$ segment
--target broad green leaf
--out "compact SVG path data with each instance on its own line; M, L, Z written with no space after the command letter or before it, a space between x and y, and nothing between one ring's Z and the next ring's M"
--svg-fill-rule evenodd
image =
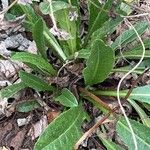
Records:
M54 89L54 87L43 81L43 80L36 76L32 74L28 73L24 71L20 71L19 74L19 76L24 84L29 87L34 89L38 91L53 91Z
M63 113L57 118L47 127L43 133L39 138L35 145L34 149L37 150L72 150L74 145L79 139L81 136L81 126L82 122L84 119L84 111L80 108L82 107L74 107Z
M137 100L141 102L144 102L150 104L150 85L147 85L145 86L134 88L130 96L131 99Z
M27 21L28 21L33 24L39 19L38 15L35 13L33 7L30 5L19 5L21 9L26 15L26 17ZM32 25L31 28L32 30Z
M26 16L24 21L23 24L27 32L28 31L32 32L32 29L34 24L39 18L39 17L35 12L32 6L27 4L28 5L17 5L14 7L14 11L18 11L17 14L18 12L17 16L21 14Z
M58 101L63 105L67 107L74 107L78 106L78 103L76 97L66 88L65 88L61 91L61 95L57 97L56 96L56 101Z
M77 14L77 9L75 8L69 8L67 9L62 9L58 11L57 10L54 14L59 27L63 32L61 33L64 34L68 33L68 35L64 37L66 38L62 38L61 37L60 42L63 48L66 55L68 56L72 55L77 51L76 47L77 41L77 29L76 20L70 20L69 15L70 13L74 13L75 11ZM63 33L64 32L66 32L67 33Z
M104 144L107 149L108 150L124 150L124 149L115 143L109 140L102 138L101 139L102 143Z
M143 70L148 67L150 67L150 59L145 59L147 60L142 61L138 68L139 69Z
M150 112L150 104L144 103L141 104Z
M150 67L150 59L145 59L145 60L141 62L141 64L136 68L137 69L133 71L133 73L142 74L146 68ZM127 65L129 66L120 67L112 70L112 72L128 72L135 66L131 65Z
M50 14L50 5L48 1L44 2L41 2L39 6L41 12L45 15Z
M109 34L113 32L117 26L117 25L123 21L123 18L122 17L118 17L114 19L111 19L105 22L102 27L101 27L94 32L93 32L91 36L91 40L88 42L88 46L86 44L85 47L88 47L90 44L91 46L92 41L94 41L96 39L101 39L105 41L105 37ZM91 52L88 48L86 49L82 49L79 51L78 52L78 58L81 58L88 59L89 56Z
M143 124L148 127L150 127L150 118L149 117L144 111L135 101L130 99L131 100L128 100L130 103L132 105L139 115Z
M24 113L29 112L35 109L40 107L40 104L35 100L29 100L31 101L27 101L20 103L16 106L16 110L19 112L26 112Z
M138 149L141 150L149 150L150 148L150 128L145 126L144 125L139 123L135 121L130 119L130 122L131 124L136 137ZM122 139L128 147L129 150L133 150L135 149L132 138L131 132L125 120L126 119L120 119L117 124L117 132Z
M56 72L53 68L51 64L50 64L44 59L40 56L35 54L33 54L26 52L18 52L16 53L11 57L13 60L17 60L25 63L29 63L34 65L38 67L39 69L45 73L45 72L52 76L56 74Z
M112 33L117 26L118 25L123 21L123 18L122 17L118 17L114 19L111 19L105 22L102 27L98 29L94 32L92 33L91 37L91 41L92 41L96 38L102 39L106 36L108 36L106 35Z
M147 85L139 87L133 89L132 93L131 93L129 98L135 100L139 101L140 102L144 102L150 104L150 85ZM116 97L117 95L116 91L110 91L106 90L108 91L104 91L96 90L98 91L93 91L94 94L99 95L111 96L115 96ZM120 97L124 98L126 95L128 91L129 90L121 90L119 96L120 94Z
M56 52L60 58L61 58L64 62L67 58L61 47L55 38L52 34L52 32L51 34L49 30L46 26L45 28L44 32L44 36L46 40L48 46L53 48L52 51L54 48L55 51L53 52Z
M84 69L83 73L86 85L90 85L102 82L103 81L106 79L110 72L113 67L114 63L114 54L113 50L102 41L96 39L93 43L91 47L91 54L88 59L86 65L87 63L87 67Z
M127 58L128 59L140 59L142 54L143 48L141 44L142 43L138 44L138 45L134 47L129 50L122 52L123 56ZM143 41L146 51L145 54L145 58L150 58L150 39L147 39ZM119 58L122 56L118 56L115 58Z
M32 31L34 42L35 40L38 51L44 59L47 59L46 52L46 48L45 44L43 30L44 32L44 24L42 18L39 18L35 24L34 23Z
M88 49L82 49L79 51L75 53L75 57L80 58L88 59L91 53L90 49L86 48Z
M133 67L134 66L129 65L127 66L121 67L113 69L112 70L113 74L115 72L121 72L126 73L130 71ZM137 69L132 72L132 73L141 74L144 72L145 68L143 67L138 67Z
M52 5L53 13L59 10L68 8L71 6L67 3L62 1L52 1ZM39 6L42 13L46 15L46 14L50 14L50 3L48 2L41 2Z
M122 2L120 8L120 9L126 13L128 15L130 15L132 13L133 9L131 8L132 7L127 4Z
M123 57L127 58L128 59L140 59L142 55L142 49L140 50L135 50L127 51L123 53ZM146 50L145 53L144 59L145 58L150 58L150 50Z
M115 50L119 47L121 46L119 45L124 46L129 43L138 38L137 37L137 36L133 28L130 29L125 31L118 37L117 38L111 45L111 47ZM140 35L144 33L148 27L149 26L148 22L144 21L139 21L141 22L136 23L136 25L134 25L134 27L138 33Z
M102 27L103 23L109 19L108 12L111 9L113 1L111 0L107 0L105 4L102 6L101 7L99 1L95 0L91 0L93 1L88 1L89 9L89 16L90 14L89 23L89 30L88 37L95 31L101 27Z
M23 89L27 87L23 82L19 82L21 83L13 84L12 85L5 87L7 88L3 88L0 92L1 97L0 95L0 97L4 98L8 98L11 97L18 92Z

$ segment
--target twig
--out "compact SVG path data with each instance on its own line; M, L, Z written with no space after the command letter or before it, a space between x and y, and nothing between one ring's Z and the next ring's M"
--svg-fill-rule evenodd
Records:
M126 16L122 16L121 14L121 17L126 18L132 18L139 17L148 16L150 14L148 13L145 13L141 14L134 15Z
M102 106L110 112L114 111L104 102L98 97L93 94L85 89L80 87L79 86L79 90L82 94L83 93L87 96L91 98L101 106Z
M74 148L74 150L77 150L80 144L88 137L102 124L111 114L111 112L110 112L106 115L100 120L91 128L86 132L84 134L75 145Z

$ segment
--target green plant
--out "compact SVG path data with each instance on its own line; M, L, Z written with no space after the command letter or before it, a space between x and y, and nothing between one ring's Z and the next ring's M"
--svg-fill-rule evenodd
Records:
M81 136L81 127L82 123L87 117L82 107L82 98L87 99L100 109L105 114L112 112L111 108L110 108L95 95L113 96L117 96L116 91L93 90L92 85L102 83L112 72L127 72L130 70L130 66L123 68L114 68L115 61L116 61L121 57L119 54L115 55L120 46L124 47L131 42L136 40L137 36L133 29L129 29L125 31L119 36L116 39L112 44L108 44L107 39L107 35L112 33L123 20L123 16L125 13L120 8L121 2L114 6L112 0L107 0L105 4L99 4L98 0L89 1L87 5L89 14L88 32L84 39L79 38L81 19L78 0L68 1L70 2L64 0L56 1L47 0L46 2L40 2L39 7L40 11L45 15L50 15L52 18L53 27L49 30L43 18L39 16L37 10L33 9L36 4L28 5L17 5L12 7L11 11L14 16L24 14L26 14L26 18L24 24L26 31L32 32L32 36L36 44L38 50L37 54L33 54L26 52L17 52L12 55L11 59L23 62L35 71L37 75L23 71L18 72L22 82L7 87L1 90L1 97L10 97L22 89L29 87L37 91L46 91L55 93L56 98L54 99L64 106L68 110L64 112L49 125L45 130L36 143L34 149L37 150L71 150L76 142L78 141ZM82 71L82 78L84 78L84 92L80 89L80 102L78 102L76 98L68 88L63 88L58 90L56 86L46 82L47 77L58 77L61 70L56 69L53 64L50 64L46 54L46 47L49 47L55 56L61 62L61 69L66 65L68 65L73 62L73 64L84 63L84 68ZM147 150L150 148L149 135L148 137L150 124L149 119L143 122L144 125L131 120L131 123L136 134L138 145L142 150L142 146ZM146 114L133 100L150 104L149 99L150 85L134 88L128 99L132 99L131 105L139 112L140 117L147 116ZM117 131L125 143L131 143L127 146L130 150L134 149L132 145L132 140L130 140L131 134L126 123L122 117L117 124ZM141 45L132 46L132 50L122 52L127 59L139 59L141 55ZM146 21L135 23L134 27L140 36L145 32L149 25ZM111 141L106 139L102 139L103 144L109 149L115 149L115 147L122 148ZM142 65L134 71L141 75L146 65L150 65L149 60L144 60ZM117 14L116 19L109 17L109 12L113 6ZM128 91L129 90L120 90L120 95L123 99ZM32 105L38 107L35 103L29 103L27 106L29 111L32 110ZM145 47L150 49L149 39L144 41ZM150 54L147 49L145 58L149 58ZM20 105L18 110L26 112L26 108L22 110Z

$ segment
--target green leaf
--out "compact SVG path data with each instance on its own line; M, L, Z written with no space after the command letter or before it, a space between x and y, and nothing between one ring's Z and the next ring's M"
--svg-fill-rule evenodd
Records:
M122 2L120 8L120 9L126 13L128 15L130 15L133 11L132 7L127 4Z
M131 42L136 39L137 39L137 36L134 30L133 29L133 28L130 29L125 31L118 37L117 38L111 45L111 47L115 50L120 47L121 44L123 46ZM148 22L144 21L139 21L141 22L136 23L136 25L134 25L134 27L138 33L140 35L144 33L148 27L149 26Z
M75 58L76 56L77 54L77 58L81 58L88 59L91 53L90 49L86 48L88 49L82 49L79 51L75 53Z
M102 138L101 139L101 140L107 149L108 150L122 150L124 149L120 147L120 146L113 142L109 140Z
M46 48L45 44L43 30L44 32L44 24L42 18L39 18L35 24L33 26L32 35L33 33L33 38L36 43L36 44L38 51L44 59L47 59L46 52Z
M81 124L84 119L84 111L80 108L82 107L74 107L70 109L62 114L51 123L45 130L36 143L34 149L37 150L72 150L74 145L79 139L81 135Z
M149 117L144 111L135 101L130 99L131 100L128 100L130 103L132 105L139 115L143 124L148 127L150 127L150 118Z
M29 100L31 101L26 101L21 103L16 106L16 110L19 112L25 112L23 113L29 112L35 109L40 107L40 104L35 100Z
M65 88L61 91L61 95L57 97L56 96L56 101L58 101L63 105L67 107L74 107L78 106L78 103L75 96L66 88Z
M50 6L49 2L41 2L39 5L40 11L45 15L50 14Z
M139 101L140 102L144 102L150 104L150 85L148 85L139 87L133 89L132 93L131 93L129 98L135 100ZM117 96L117 92L115 91L110 91L106 90L108 91L99 90L91 92L94 93L96 95L100 95L111 96L115 96L115 97ZM120 96L120 97L124 98L126 95L128 91L129 90L121 90L119 94Z
M105 4L102 6L98 6L100 5L99 1L95 0L91 0L93 1L88 1L89 9L90 16L89 21L89 30L88 37L95 31L101 27L102 27L103 23L109 19L108 12L111 9L113 1L111 0L107 0Z
M40 56L35 54L33 54L26 52L19 52L15 53L11 58L14 60L17 60L25 63L29 63L34 65L38 67L39 69L45 73L49 73L47 74L54 76L52 75L56 75L56 72L53 68L51 64L50 64L44 59Z
M150 128L147 127L135 121L130 119L130 122L131 124L136 137L138 149L141 150L149 150L150 148ZM134 150L135 147L134 146L132 138L131 132L125 120L126 119L120 119L117 124L117 132L122 139L124 143L125 142L129 149L130 150Z
M91 47L91 54L88 59L87 62L87 66L84 70L83 73L85 81L87 85L90 85L102 82L103 81L106 79L110 72L113 67L114 63L114 54L113 50L102 41L96 39L93 43Z
M92 33L91 37L91 41L92 41L96 38L102 39L106 36L108 36L106 35L112 33L117 26L118 25L123 21L123 18L122 17L118 17L114 19L111 19L105 22L102 27L98 29L94 32Z
M129 98L132 99L136 100L140 102L144 102L150 104L150 85L147 85L139 87L133 89L132 93L131 93ZM112 96L117 96L117 92L115 91L110 91L106 90L108 91L102 91L99 90L91 92L95 94L95 95L99 95ZM124 98L126 95L128 91L129 90L123 90L119 92L120 97Z
M145 86L134 88L130 96L131 99L137 100L141 102L144 102L150 104L150 85L147 85Z
M9 85L11 86L8 86L0 91L0 95L2 95L0 97L4 98L8 98L11 97L18 92L23 89L27 87L23 82L20 82L20 83Z
M143 70L143 72L145 68L150 67L150 59L145 59L147 60L142 61L138 68L139 69Z
M34 89L38 91L46 91L44 90L49 91L53 91L54 89L54 87L48 84L38 77L29 73L28 73L24 71L20 71L19 74L19 76L24 84L29 87Z
M60 39L60 43L62 46L66 55L69 56L73 54L77 51L76 47L77 41L77 30L76 21L74 20L71 21L69 17L69 13L72 12L72 13L75 12L77 13L77 10L78 9L70 7L72 8L62 9L60 10L55 12L54 14L57 22L58 22L58 25L61 30L68 33L68 36L66 36L66 39Z
M141 44L142 43L138 44L138 45L134 47L129 50L125 51L122 52L124 57L128 59L140 59L143 52L142 53L143 49L142 51L143 48ZM150 58L150 39L147 39L143 41L144 45L146 50L144 58ZM118 56L115 58L120 58L121 56L122 55Z
M106 21L110 18L109 15L108 10L109 12L112 6L113 1L111 0L107 0L104 5L101 5L99 1L95 0L91 0L89 1L88 2L89 16L89 20L88 33L85 39L84 46L87 46L87 44L90 38L93 33L94 32L103 26Z
M54 1L53 0L52 5L53 12L59 11L59 10L68 8L71 6L67 3L62 1ZM39 6L42 13L45 14L45 15L50 14L50 3L48 2L41 2Z
M140 50L135 50L127 51L123 53L123 57L127 58L128 59L140 59L142 55L142 49ZM146 50L145 53L144 59L145 58L150 58L150 50Z
M34 24L39 18L39 17L34 11L33 7L30 5L19 5L22 11L26 14L26 18L28 22L31 22L29 23ZM32 30L32 25L31 28Z
M45 27L44 34L44 36L46 40L48 46L53 48L52 51L54 48L55 51L62 60L65 61L67 58L61 47L55 38L52 34L47 27Z

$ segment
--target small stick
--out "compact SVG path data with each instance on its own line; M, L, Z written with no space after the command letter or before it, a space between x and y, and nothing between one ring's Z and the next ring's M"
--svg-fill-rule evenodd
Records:
M79 91L82 93L83 93L87 96L91 98L101 106L103 106L103 107L111 112L113 111L109 106L98 97L96 96L92 93L83 88L79 87Z
M122 16L120 17L128 18L132 18L139 17L148 16L150 14L148 13L144 13L142 14L133 15L127 16Z
M80 144L88 137L102 124L106 119L108 119L111 114L111 112L110 112L107 114L100 120L91 128L86 132L84 134L75 145L74 148L74 150L77 150Z

